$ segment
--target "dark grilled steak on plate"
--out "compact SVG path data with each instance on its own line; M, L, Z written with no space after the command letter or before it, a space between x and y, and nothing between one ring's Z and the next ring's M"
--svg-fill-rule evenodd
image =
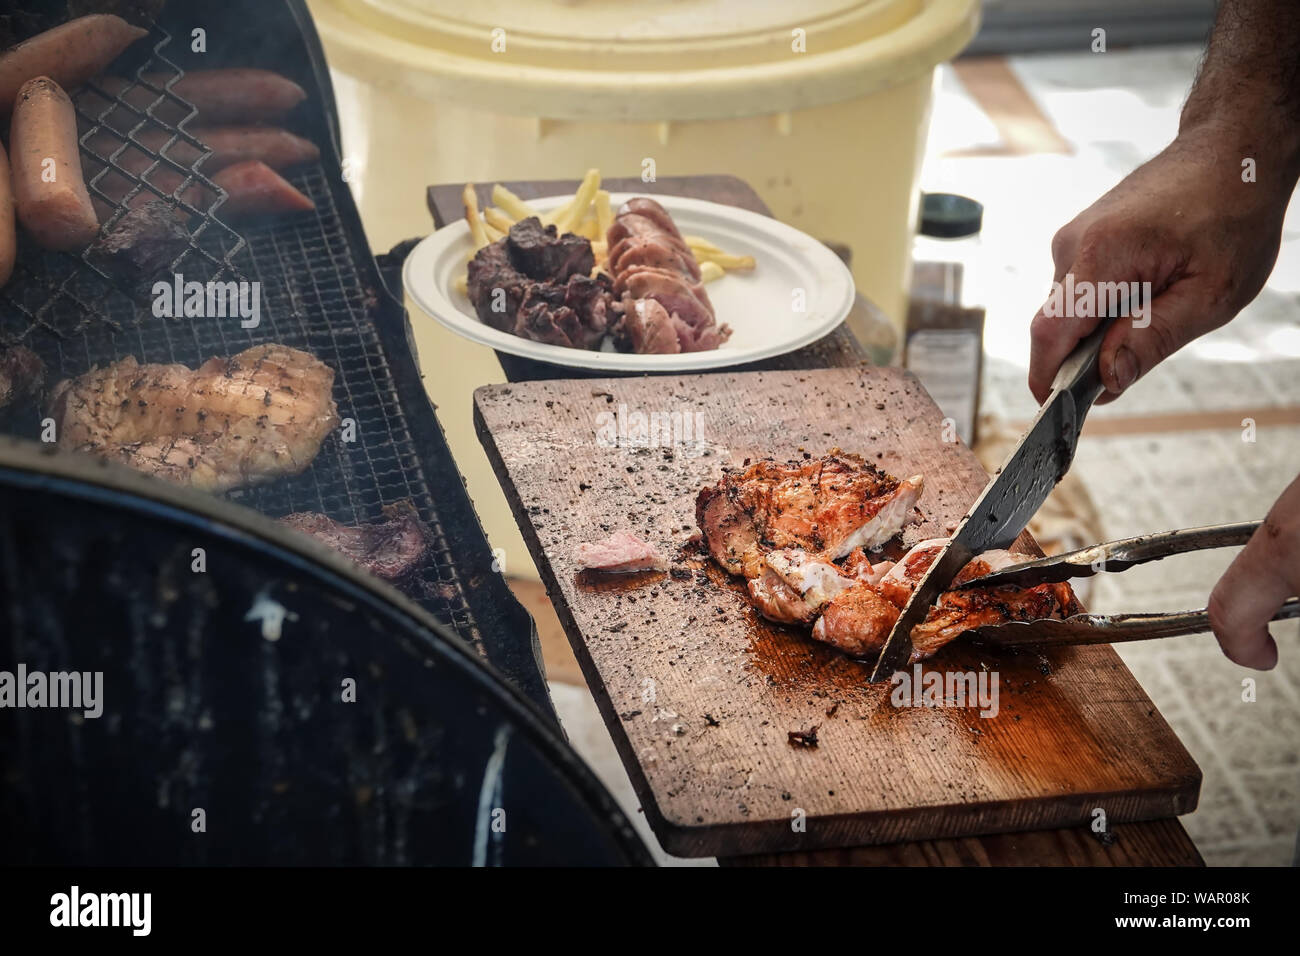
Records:
M608 328L619 315L608 276L590 277L595 264L589 240L572 234L557 235L554 225L543 228L536 216L514 223L506 237L479 250L468 266L467 293L481 321L494 328L542 343L586 349L598 349Z
M541 281L552 280L561 282L576 274L589 275L594 267L595 261L589 240L571 233L558 235L555 225L542 226L538 217L529 217L513 224L505 240L510 259L515 268L529 277Z

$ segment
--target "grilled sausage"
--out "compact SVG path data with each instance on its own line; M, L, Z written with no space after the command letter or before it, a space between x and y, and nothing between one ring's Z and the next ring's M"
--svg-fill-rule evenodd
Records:
M306 98L306 92L296 83L272 71L253 68L225 68L189 71L169 88L173 94L197 108L197 122L207 126L234 124L271 123L279 120ZM135 109L146 110L162 96L141 84L129 89L129 82L119 77L103 76L95 82L111 95L121 97ZM153 108L154 116L173 125L186 118L189 113L173 100L165 99ZM150 72L143 79L155 88L165 89L172 76ZM120 107L109 120L116 125L132 120Z
M311 199L298 190L267 165L259 161L248 161L233 165L214 175L211 180L227 192L229 199L215 214L228 222L254 216L309 211L315 208Z
M12 275L16 254L16 233L13 197L9 164L4 147L0 144L0 289L4 286Z
M72 251L82 249L94 239L98 231L98 223L82 174L74 108L67 94L53 79L41 76L28 81L21 88L16 99L10 132L13 191L18 219L39 245L49 249Z
M314 143L280 128L260 126L221 126L195 128L187 132L212 150L201 167L203 173L210 175L236 163L259 159L272 169L279 170L320 159L320 150ZM116 135L101 131L91 138L88 145L91 151L106 160L120 148L126 146L115 162L131 173L138 174L149 168L155 161L152 156ZM179 139L166 150L167 157L186 167L191 167L201 155L199 149ZM155 152L161 151L173 134L167 130L153 129L139 132L135 136L144 146Z
M18 44L0 55L0 119L9 117L20 89L27 81L38 76L48 76L63 87L70 89L80 85L103 70L132 43L147 34L146 30L133 26L117 16L97 14L77 18Z

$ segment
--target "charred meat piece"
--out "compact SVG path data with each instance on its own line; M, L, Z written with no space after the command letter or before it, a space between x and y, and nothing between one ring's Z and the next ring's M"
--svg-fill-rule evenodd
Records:
M617 531L604 540L579 544L575 551L575 558L581 569L611 573L625 573L661 569L664 565L663 559L654 547L627 531Z
M0 410L11 404L38 395L44 384L45 366L42 360L28 348L22 346L0 347Z
M164 201L156 200L127 212L112 228L102 234L90 247L89 256L108 271L118 275L140 296L146 294L149 287L189 245L191 236L175 215L172 207Z
M194 371L183 365L140 365L132 356L58 384L53 391L51 407L61 445L129 465L141 471L202 490L220 491L257 484L304 471L316 456L326 436L339 424L338 410L331 396L334 371L310 354L281 345L261 345L227 358L212 358Z
M528 217L512 225L505 240L511 263L517 270L530 278L542 281L551 280L563 282L573 275L589 275L594 268L595 262L589 239L570 233L558 235L555 225L542 226L538 217Z
M535 282L517 270L511 262L506 247L507 239L503 238L479 250L467 267L467 294L480 320L491 327L500 331L513 332L519 308L528 292Z
M345 556L379 578L392 582L400 581L421 566L430 546L430 535L412 504L405 501L384 509L384 517L380 520L355 526L342 524L322 514L310 512L294 513L280 519L280 523L312 537Z
M900 481L854 455L835 453L821 458L782 464L767 458L702 490L697 497L696 517L711 555L729 572L752 577L762 572L753 560L768 550L794 547L832 560L844 557L857 548L878 548L913 520L923 481L919 476Z
M508 236L479 250L468 266L467 294L480 320L491 327L535 341L568 347L596 349L619 316L608 276L589 276L595 264L589 240L572 234L557 237L554 225L543 228L535 216L512 225Z

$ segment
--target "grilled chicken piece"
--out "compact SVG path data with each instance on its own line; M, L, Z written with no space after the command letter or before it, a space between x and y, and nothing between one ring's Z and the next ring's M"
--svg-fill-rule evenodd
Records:
M934 561L949 539L945 538L938 538L923 541L912 547L881 579L879 583L880 590L885 597L900 608L905 606L915 588Z
M139 470L205 491L221 491L266 482L281 476L302 473L315 458L326 435L340 423L337 408L331 396L334 371L306 352L275 344L254 347L229 358L212 358L194 371L183 365L141 365L132 357L59 383L54 389L51 406L61 445L127 464Z
M900 481L856 456L839 453L816 459L782 464L766 459L703 489L697 498L696 515L710 553L728 572L753 577L762 574L761 554L772 549L797 548L834 561L858 548L873 549L880 547L912 521L922 487L920 475Z
M860 581L877 587L882 580L895 566L895 562L885 561L873 564L866 553L861 547L851 552L840 566L842 574Z
M884 576L878 588L863 584L829 602L813 630L813 637L852 653L877 654L883 647L886 638L918 582L936 558L948 539L934 539L918 544ZM1068 584L1042 584L1029 588L1005 588L950 590L942 594L923 622L912 630L913 662L928 658L966 631L983 625L1063 617L1073 608L1074 596ZM1011 565L1031 560L1031 556L1007 551L989 551L971 560L954 579L954 586ZM881 600L868 597L860 592L874 592ZM892 617L881 601L893 608Z
M838 594L858 584L854 578L846 577L835 564L812 556L800 549L782 549L764 554L765 571L761 576L752 578L747 583L752 602L764 616L779 623L807 623L813 620L825 604Z
M280 519L280 523L306 534L339 552L378 577L391 582L399 581L421 566L431 544L431 534L421 521L413 504L409 500L384 508L384 518L377 521L356 526L342 524L322 514L310 512L294 513Z
M866 584L858 584L835 597L826 607L812 629L812 635L815 639L831 645L854 657L865 658L878 655L901 612L899 608L889 601L876 589Z
M1075 598L1068 582L1039 584L1028 588L1005 587L952 590L943 593L922 623L912 630L913 661L927 658L963 633L977 627L1015 621L1065 618L1074 608ZM1009 566L1033 560L1033 556L1004 550L983 552L971 560L954 579L955 586Z

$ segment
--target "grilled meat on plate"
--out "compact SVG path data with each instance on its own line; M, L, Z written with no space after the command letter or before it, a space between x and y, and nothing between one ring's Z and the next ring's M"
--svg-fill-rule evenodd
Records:
M795 548L836 561L858 548L877 549L913 521L923 482L920 475L899 481L855 455L839 454L784 464L766 458L702 490L697 497L696 516L711 555L729 572L753 578L762 574L761 553L772 549Z
M61 445L131 465L141 471L202 490L219 491L261 483L305 471L319 451L324 438L339 424L338 410L331 396L334 371L310 354L281 345L261 345L227 358L212 358L194 371L183 365L140 365L132 356L58 384L53 391L51 407Z

